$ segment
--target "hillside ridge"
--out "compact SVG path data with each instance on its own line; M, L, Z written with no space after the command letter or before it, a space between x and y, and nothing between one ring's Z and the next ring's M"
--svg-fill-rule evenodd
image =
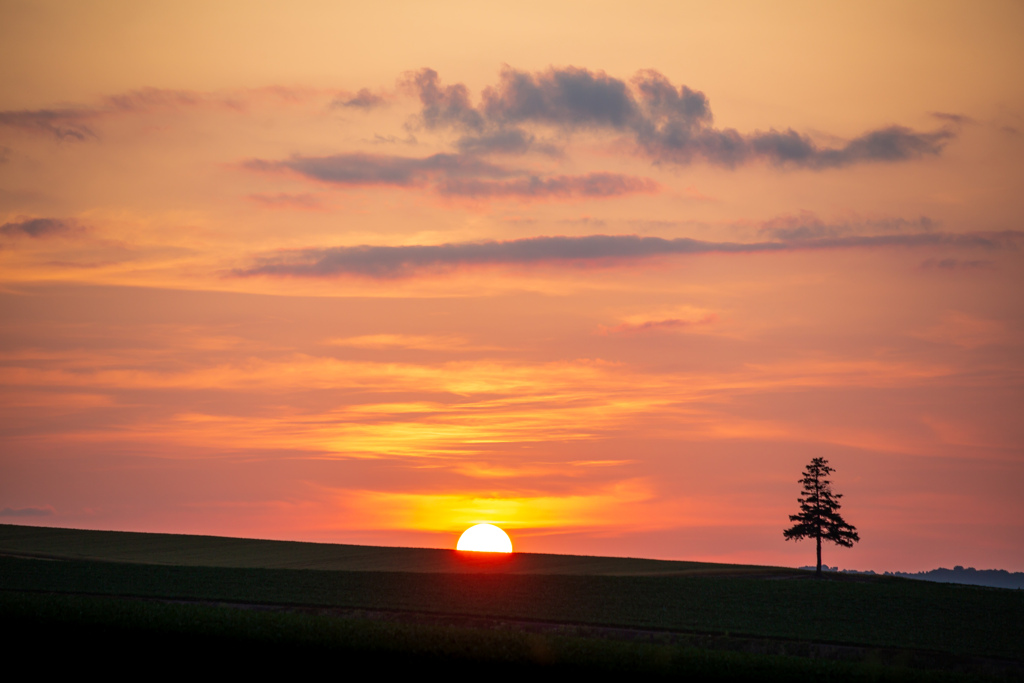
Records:
M288 541L182 534L91 530L0 524L0 554L43 559L71 559L165 565L252 568L277 568L346 571L391 571L441 573L480 573L606 575L715 575L802 576L801 572L790 568L652 559L530 553L468 553L447 549L395 547Z

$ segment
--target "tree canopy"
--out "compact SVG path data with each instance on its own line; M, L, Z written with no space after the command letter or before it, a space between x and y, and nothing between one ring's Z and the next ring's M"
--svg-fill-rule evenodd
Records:
M817 575L821 576L821 547L822 539L844 547L850 547L860 539L855 527L847 523L839 513L841 494L832 492L832 482L825 478L835 470L829 466L826 459L817 456L805 467L804 475L799 481L803 486L802 494L798 501L800 505L800 512L788 518L796 524L783 532L784 539L797 541L807 538L815 538L817 547Z

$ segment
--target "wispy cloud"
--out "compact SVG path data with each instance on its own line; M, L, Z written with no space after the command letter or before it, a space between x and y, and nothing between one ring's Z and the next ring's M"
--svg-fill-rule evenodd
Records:
M510 172L501 167L473 157L455 154L437 154L423 158L355 153L318 157L295 156L288 160L270 161L255 159L245 162L245 166L253 170L268 171L288 169L310 178L331 184L357 186L384 185L405 187L423 185L436 178L452 178L469 177L500 178L509 176Z
M610 327L601 327L598 331L602 334L638 334L648 332L675 331L701 324L706 324L714 321L714 317L710 316L702 321L693 321L675 318L660 320L652 320L634 324L626 323Z
M385 104L386 100L384 96L374 93L367 88L362 88L355 95L349 94L340 95L332 101L330 106L333 108L353 108L367 110L376 108Z
M421 158L390 155L377 155L357 153L317 157L295 156L288 160L274 161L255 159L244 162L245 167L259 171L289 170L309 178L334 185L360 186L428 187L443 195L479 198L516 197L529 198L613 197L626 194L655 192L659 187L653 180L613 173L593 173L575 176L565 175L546 177L494 164L469 154L437 154Z
M937 269L950 271L955 270L968 270L989 269L995 266L994 261L982 259L968 259L946 258L941 259L929 258L922 262L922 268L929 269L937 268Z
M0 111L0 125L48 135L62 141L82 141L98 137L90 123L102 116L113 113L138 112L159 107L192 106L215 100L223 102L224 98L216 98L210 95L190 91L144 88L106 97L98 106L77 106L28 110L16 110Z
M234 271L236 276L267 275L316 277L349 274L377 277L399 277L420 269L469 265L524 264L558 261L596 261L651 257L656 255L716 251L750 251L782 248L782 244L749 245L705 242L684 238L670 240L653 237L596 235L583 237L537 237L518 240L407 246L367 246L320 248L283 251L258 258L255 266Z
M977 124L977 121L971 117L965 115L945 112L930 112L930 115L935 118L942 121L957 125Z
M49 135L61 141L83 141L97 136L86 122L95 116L95 111L83 108L66 108L60 109L18 110L0 111L0 125L22 130Z
M850 235L929 232L936 227L936 222L924 215L916 219L897 218L835 220L827 221L821 219L813 213L804 211L797 214L778 216L762 223L759 227L759 234L772 239L783 240L800 240L841 237Z
M676 310L662 311L651 314L625 316L620 324L608 326L599 326L597 332L601 335L635 335L651 333L669 333L686 331L699 326L706 326L715 322L719 317L712 311L690 307L684 307Z
M44 507L34 507L16 508L6 507L0 510L0 517L38 517L51 516L55 514L54 508L50 506Z
M257 257L253 265L232 271L235 276L331 277L341 275L387 278L407 276L417 271L479 265L522 265L559 262L571 262L596 265L669 255L709 253L751 253L806 249L829 249L859 247L907 247L940 246L993 249L1016 248L1024 239L1023 232L959 234L931 232L903 235L866 235L786 241L738 242L714 242L683 238L670 239L629 235L596 235L577 237L535 237L516 240L430 245L328 247L277 251Z
M538 152L552 156L558 156L562 153L561 149L551 143L539 142L535 135L518 128L506 128L476 135L463 135L457 142L457 146L461 152L471 154L523 154L529 151Z
M510 196L539 198L544 197L567 198L578 196L589 197L610 197L627 194L657 192L658 184L649 179L610 173L592 173L580 176L558 176L546 178L535 176L502 181L491 181L452 179L441 184L438 189L442 194L475 197L505 197Z
M279 100L293 100L303 97L306 91L283 88L268 88L225 93L153 88L142 88L104 97L96 104L22 110L12 110L0 111L0 126L46 135L61 141L79 142L99 138L94 125L105 117L121 114L134 114L161 109L177 109L189 107L207 106L232 110L241 110L245 108L247 99L269 96Z
M74 226L66 221L50 218L35 218L21 221L4 223L0 228L0 235L5 237L41 239L65 234L74 230Z
M134 112L150 110L157 108L180 107L189 107L206 104L226 105L232 108L238 108L242 105L237 98L222 95L185 90L150 88L142 88L106 97L97 111L111 111ZM279 89L278 94L284 94Z

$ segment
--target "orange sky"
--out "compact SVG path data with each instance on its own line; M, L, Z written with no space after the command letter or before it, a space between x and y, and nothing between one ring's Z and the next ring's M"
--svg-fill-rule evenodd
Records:
M330 3L4 2L0 12L0 522L450 548L472 522L493 522L509 531L518 550L803 565L813 561L813 547L783 541L802 468L815 455L830 459L846 516L863 538L852 550L825 548L825 563L861 569L917 571L943 565L1024 570L1024 426L1024 225L1024 10L1019 3L702 4L520 3L496 9L475 3L380 3L365 9Z

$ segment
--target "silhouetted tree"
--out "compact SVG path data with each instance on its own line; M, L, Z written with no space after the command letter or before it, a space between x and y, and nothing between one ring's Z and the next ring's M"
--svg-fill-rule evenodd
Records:
M817 564L816 577L821 578L821 549L822 539L844 547L850 547L860 539L855 527L848 525L838 512L840 505L838 501L842 494L832 493L831 482L826 477L835 470L828 466L827 459L819 457L813 459L805 469L803 478L799 482L803 484L802 497L798 498L801 512L788 518L796 524L783 532L786 540L801 540L805 538L815 538L817 546Z

